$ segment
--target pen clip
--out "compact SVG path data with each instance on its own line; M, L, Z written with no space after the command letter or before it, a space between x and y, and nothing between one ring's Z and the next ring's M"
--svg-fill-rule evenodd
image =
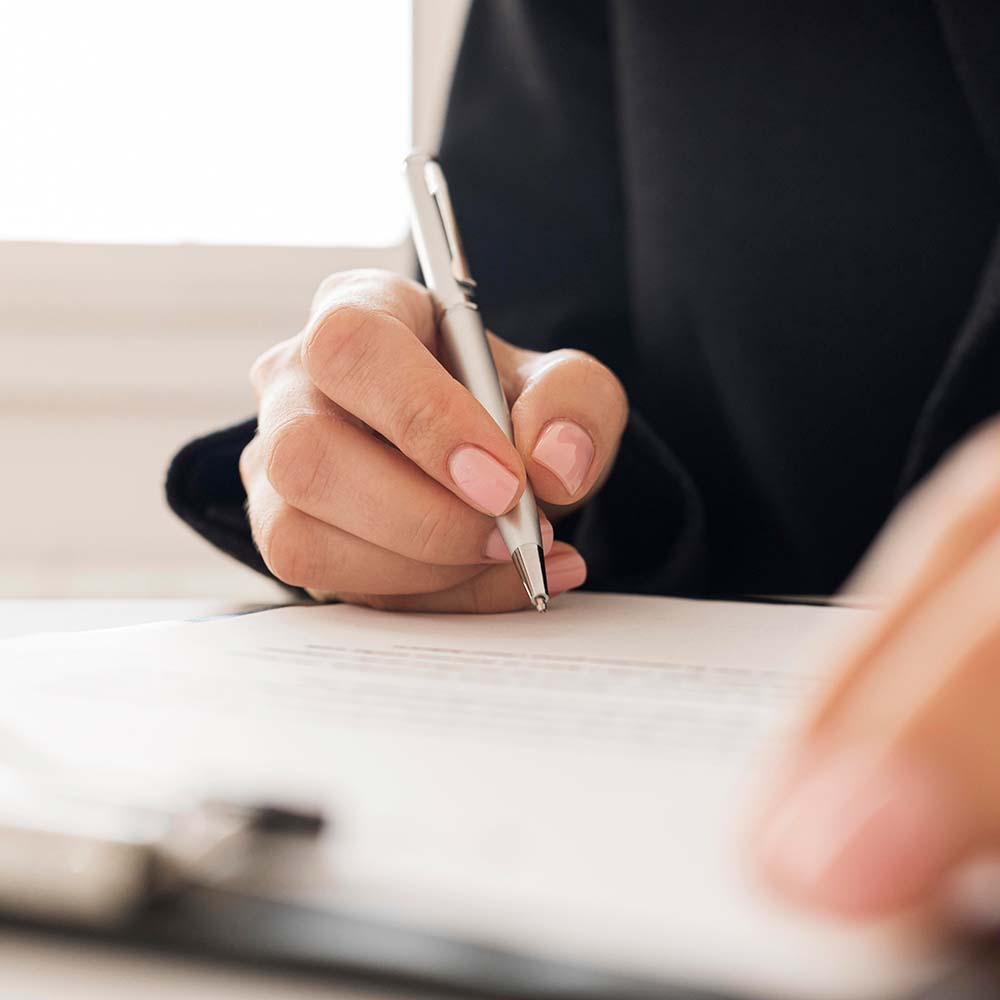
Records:
M424 175L428 191L436 206L449 249L452 275L465 292L472 296L476 288L476 283L471 274L459 232L443 171L436 160L430 159L424 164Z

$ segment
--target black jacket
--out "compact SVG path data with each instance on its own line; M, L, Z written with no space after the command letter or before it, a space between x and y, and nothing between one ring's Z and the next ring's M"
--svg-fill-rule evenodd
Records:
M501 337L542 350L569 345L593 352L621 375L634 407L616 466L603 492L558 530L586 555L594 589L656 593L828 592L840 583L902 495L966 432L1000 408L1000 6L991 0L746 4L740 0L616 2L482 0L474 4L459 60L441 150L487 322ZM173 510L220 548L266 573L249 537L236 459L255 429L252 421L193 442L174 459L167 491Z

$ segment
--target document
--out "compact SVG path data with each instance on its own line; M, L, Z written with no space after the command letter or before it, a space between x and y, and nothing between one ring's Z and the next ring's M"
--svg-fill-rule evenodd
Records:
M757 886L744 858L743 829L748 803L818 678L810 672L813 644L864 624L866 612L835 608L711 602L574 593L556 600L547 615L448 616L387 614L343 605L282 608L229 618L0 642L0 758L83 782L110 782L138 797L199 794L274 798L320 804L333 820L324 875L283 890L296 897L453 936L667 982L692 984L749 997L842 1000L900 997L947 966L947 957L917 917L851 927L788 908Z

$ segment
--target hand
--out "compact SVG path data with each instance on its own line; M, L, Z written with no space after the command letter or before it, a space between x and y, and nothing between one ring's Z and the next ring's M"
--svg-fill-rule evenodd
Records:
M1000 420L986 427L961 446L893 518L849 589L885 597L878 618L832 658L833 684L806 725L789 771L779 783L754 834L755 853L769 883L805 903L849 915L870 917L916 904L945 900L951 877L963 863L1000 850Z
M319 287L306 330L260 356L250 375L259 401L258 434L243 453L240 466L254 539L269 569L283 582L346 601L384 609L495 612L527 607L528 600L493 520L513 507L528 481L553 514L584 502L601 485L614 460L627 415L626 397L615 375L589 355L567 350L544 354L520 350L491 335L491 347L512 411L516 448L479 404L438 362L435 318L430 294L419 284L382 271L354 271L331 276ZM542 522L550 590L554 594L581 585L587 572L583 559L569 544L553 542L553 527L546 517Z

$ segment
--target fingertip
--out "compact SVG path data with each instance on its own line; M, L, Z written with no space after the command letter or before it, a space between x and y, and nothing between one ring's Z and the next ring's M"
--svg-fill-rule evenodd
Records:
M554 526L544 513L539 512L540 533L541 531L543 554L548 555L552 549L555 541L554 534Z
M539 435L531 452L531 461L553 475L561 488L562 496L557 498L546 496L542 498L556 502L567 502L578 498L589 478L595 455L595 447L592 434L579 423L566 419L555 419L546 424Z
M532 487L541 499L561 507L578 503L600 485L617 452L628 410L627 400L621 383L609 369L594 357L578 351L560 350L539 357L529 369L523 388L512 408L512 420Z
M945 875L971 846L972 826L955 793L940 773L912 762L867 760L863 755L843 752L825 756L783 785L752 833L752 862L766 886L795 902L850 918L868 918L889 914L927 899L938 889Z
M552 550L545 560L546 574L550 595L556 595L581 586L587 579L587 568L585 560L577 550L565 543L559 542L554 545Z
M493 517L501 516L511 510L523 492L524 481L487 451L475 445L463 443L452 452L448 460L448 471L460 495L475 508Z

